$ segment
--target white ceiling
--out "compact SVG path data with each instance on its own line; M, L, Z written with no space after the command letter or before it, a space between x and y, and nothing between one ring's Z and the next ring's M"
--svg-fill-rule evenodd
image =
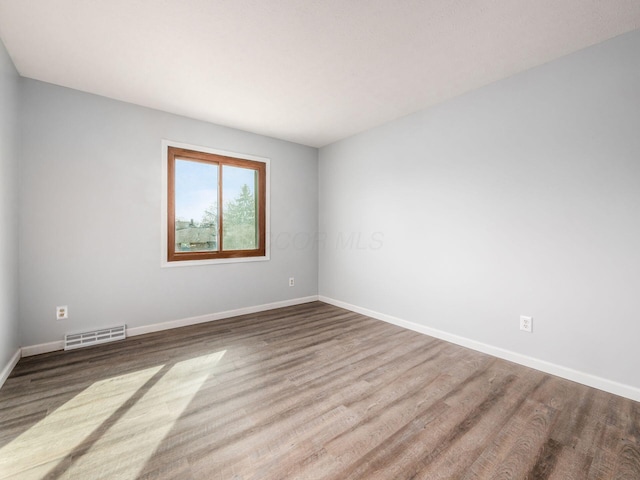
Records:
M634 29L640 28L640 0L62 0L0 0L0 35L21 75L39 80L195 118L317 147L327 144Z

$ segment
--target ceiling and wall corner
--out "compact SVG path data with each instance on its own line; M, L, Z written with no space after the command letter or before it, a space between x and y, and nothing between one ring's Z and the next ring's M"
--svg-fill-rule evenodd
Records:
M640 27L640 3L636 0L500 0L494 1L452 0L335 0L313 1L285 0L168 0L101 0L82 3L74 0L0 0L0 34L21 76L310 146L320 147L605 40Z

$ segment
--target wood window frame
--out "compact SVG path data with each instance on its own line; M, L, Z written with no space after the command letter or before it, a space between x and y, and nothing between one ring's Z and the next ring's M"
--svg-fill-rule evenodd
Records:
M267 162L254 160L168 145L167 150L167 216L166 220L167 230L166 261L170 263L185 261L207 261L221 259L235 259L263 257L267 256L266 233L267 193ZM175 165L176 159L181 159L209 164L218 166L218 221L217 232L218 250L214 251L190 252L177 252L175 247ZM251 169L256 171L258 175L257 184L257 239L258 245L257 249L241 250L223 250L224 246L222 233L224 221L223 209L223 177L222 170L225 165Z

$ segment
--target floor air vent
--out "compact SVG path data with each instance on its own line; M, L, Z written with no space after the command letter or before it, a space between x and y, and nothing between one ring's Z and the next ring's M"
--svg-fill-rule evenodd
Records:
M70 334L65 335L64 349L67 350L110 342L127 338L126 337L126 325L119 326L82 333Z

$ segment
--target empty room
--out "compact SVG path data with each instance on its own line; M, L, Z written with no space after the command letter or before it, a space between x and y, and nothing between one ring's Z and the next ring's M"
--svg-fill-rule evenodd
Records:
M0 479L361 480L432 479L640 479L640 2L636 0L449 1L443 0L0 0Z

